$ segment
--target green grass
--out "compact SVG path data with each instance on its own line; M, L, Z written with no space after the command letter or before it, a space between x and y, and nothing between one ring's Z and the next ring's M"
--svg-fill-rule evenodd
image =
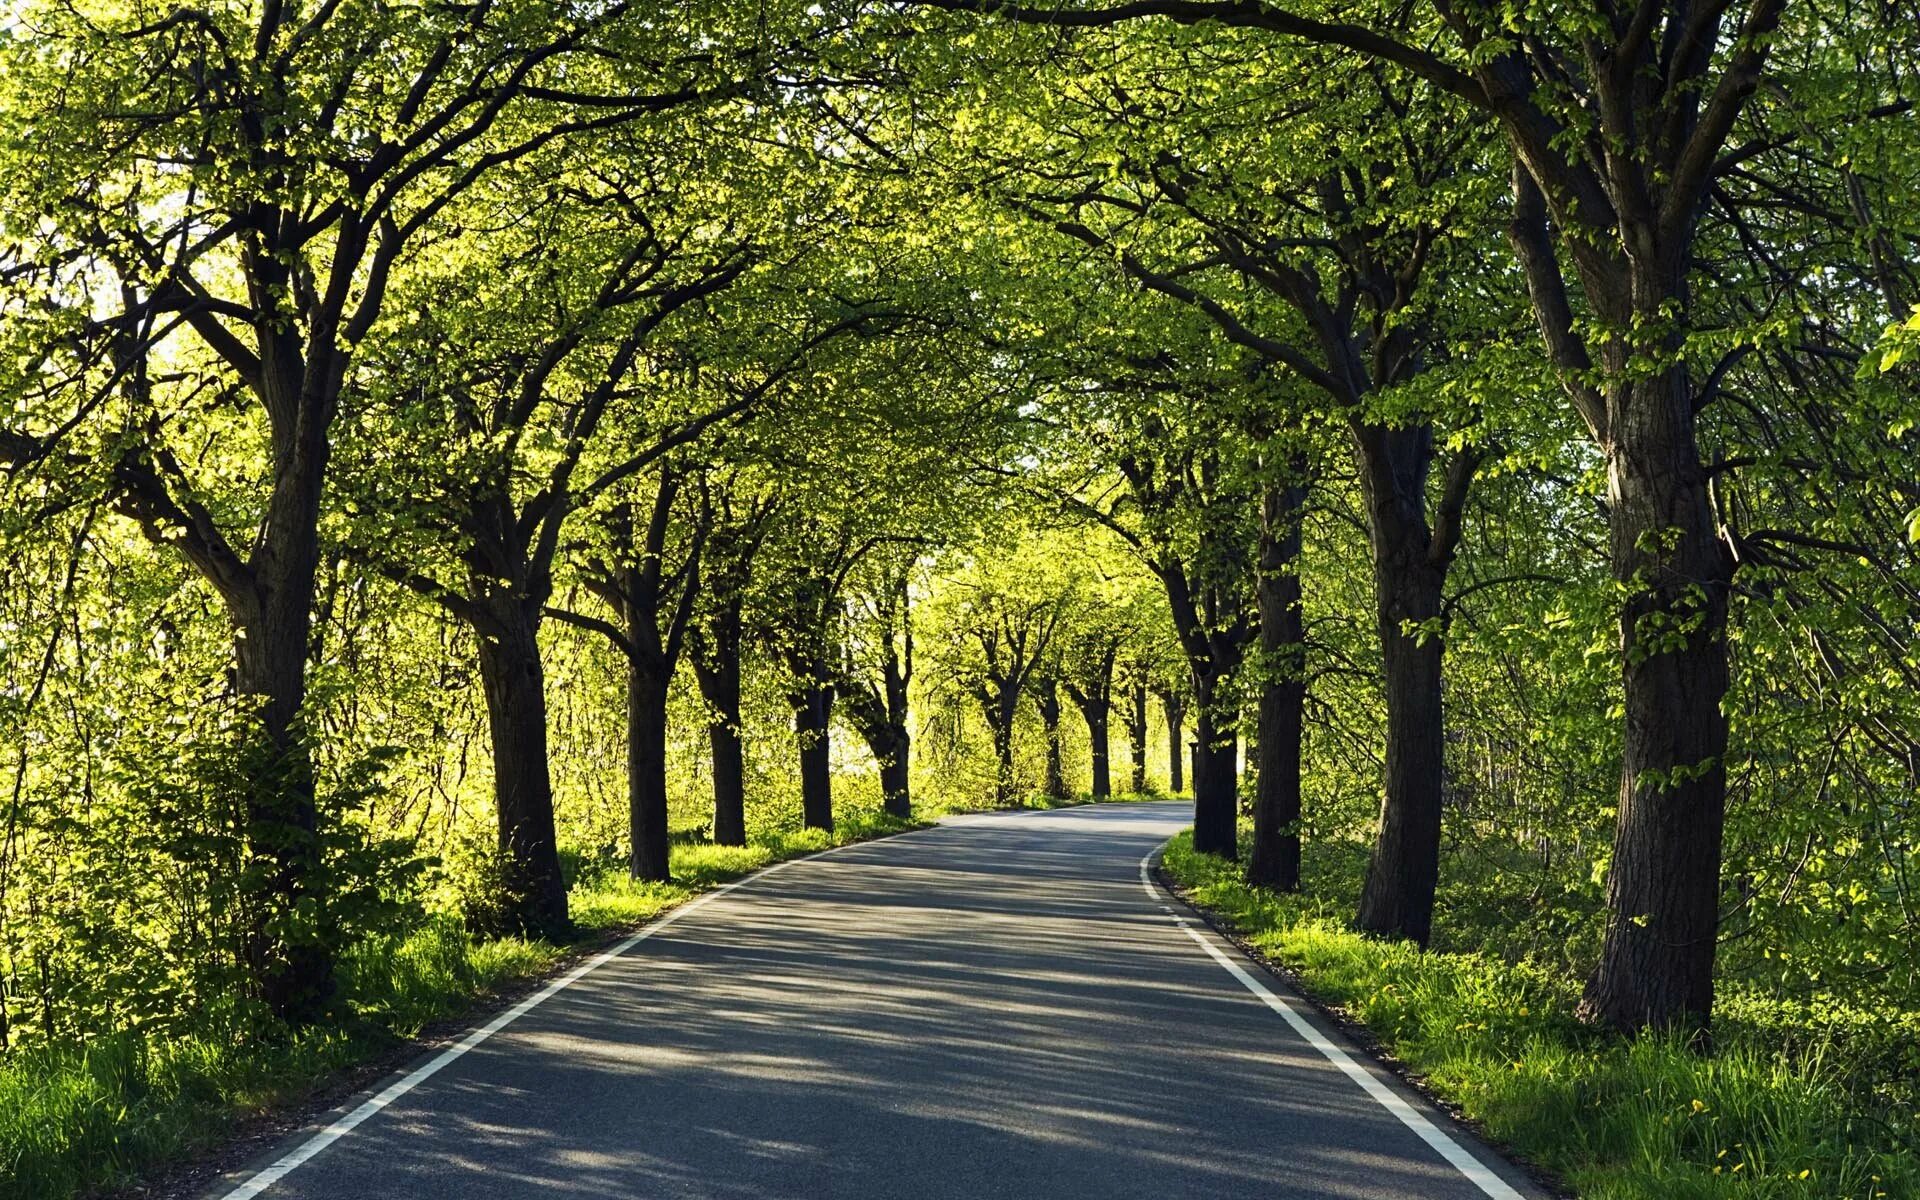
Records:
M601 942L703 892L777 861L914 827L888 818L855 815L841 822L833 835L801 830L766 833L740 849L687 841L673 847L674 883L633 884L617 871L578 878L569 899L580 941L569 948L517 939L475 940L453 917L436 916L408 933L362 942L342 957L342 989L346 1010L339 1024L298 1031L207 1031L163 1036L127 1032L77 1045L23 1049L0 1060L0 1197L56 1200L125 1186L156 1168L218 1144L248 1117L298 1105L354 1067L390 1053L433 1024L465 1017L488 998L549 973L571 953Z
M1586 1029L1572 1017L1578 984L1567 973L1467 952L1440 953L1363 938L1347 929L1323 901L1248 888L1234 865L1193 851L1189 833L1168 845L1165 872L1201 906L1220 917L1266 957L1291 969L1315 997L1363 1023L1383 1046L1497 1139L1552 1172L1591 1200L1818 1200L1920 1197L1920 1120L1910 1107L1887 1102L1884 1081L1864 1077L1863 1061L1844 1031L1793 1021L1783 1006L1748 995L1729 999L1716 1030L1717 1052L1705 1058L1670 1040L1650 1037L1631 1042Z

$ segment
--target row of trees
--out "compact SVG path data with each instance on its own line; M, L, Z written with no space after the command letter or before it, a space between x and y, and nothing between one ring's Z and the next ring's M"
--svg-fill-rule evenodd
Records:
M1296 578L1306 509L1334 472L1353 488L1370 553L1386 725L1381 804L1358 927L1425 942L1431 931L1446 784L1443 657L1461 596L1496 586L1559 583L1562 573L1520 563L1505 581L1454 577L1477 494L1492 487L1554 519L1590 494L1601 515L1618 628L1619 790L1607 878L1607 932L1587 988L1586 1015L1616 1028L1706 1028L1727 885L1722 868L1730 764L1753 750L1730 740L1732 643L1736 607L1818 611L1825 646L1840 623L1860 634L1802 702L1823 705L1911 653L1912 560L1901 544L1911 504L1912 394L1877 374L1876 336L1913 311L1915 229L1899 196L1914 176L1911 13L1750 3L1515 12L1454 6L1329 12L1262 3L1028 6L996 0L942 0L933 7L995 15L1001 23L956 22L993 42L962 70L991 80L989 105L938 123L902 114L961 192L1068 245L1046 272L1073 271L1079 296L1128 288L1165 303L1069 369L1073 379L1126 397L1088 431L1111 452L1089 466L1120 477L1108 503L1078 505L1131 541L1165 585L1194 676L1202 750L1195 770L1197 847L1233 854L1232 732L1215 694L1253 648L1297 683L1304 636ZM1262 695L1262 796L1256 807L1255 878L1292 886L1300 695L1292 683ZM952 59L930 53L919 67L952 78ZM1878 750L1912 762L1904 733ZM1348 443L1337 467L1321 429Z
M1085 530L1049 529L1043 524L1021 538L973 550L958 570L936 573L926 624L941 635L939 674L929 690L949 703L962 698L976 706L990 736L995 767L991 791L996 804L1018 803L1028 791L1014 757L1024 704L1038 720L1045 761L1039 791L1050 798L1080 794L1068 781L1062 719L1069 703L1084 725L1088 761L1086 794L1098 799L1114 795L1111 743L1116 732L1124 735L1128 757L1123 789L1134 794L1149 794L1150 696L1157 698L1164 721L1167 783L1173 792L1184 789L1183 731L1188 691L1187 670L1174 651L1164 601L1148 588L1143 574L1110 544L1084 544Z
M1707 1028L1726 922L1771 920L1774 943L1807 936L1842 895L1860 930L1844 954L1911 999L1917 721L1911 334L1916 273L1913 24L1900 11L1704 3L1529 11L1143 1L1112 7L967 1L577 8L533 1L422 12L379 5L22 6L0 43L0 360L7 747L16 767L0 867L6 1028L115 1025L134 988L100 975L109 958L181 975L148 995L217 994L199 963L221 963L282 1019L325 1015L340 953L455 877L478 927L564 936L569 865L616 843L633 879L662 879L690 795L717 842L745 841L768 713L790 725L797 819L828 828L852 733L878 768L876 804L900 816L985 731L984 793L1068 790L1063 694L1086 725L1091 792L1107 792L1116 709L1140 792L1157 695L1172 787L1192 786L1198 847L1236 856L1247 748L1253 881L1301 888L1307 842L1366 846L1355 923L1377 936L1432 941L1449 840L1510 864L1506 887L1563 894L1563 966L1588 972L1586 1015L1605 1026ZM491 827L486 849L456 853L476 817Z
M404 921L441 879L477 933L567 937L569 866L615 845L632 880L669 878L674 806L704 773L712 841L747 842L756 726L790 721L800 824L832 829L835 714L871 751L886 813L910 813L912 610L929 559L994 510L976 497L1016 444L1018 381L995 379L971 300L933 248L898 236L898 202L823 164L819 146L836 16L802 9L663 26L630 5L575 19L537 5L431 16L360 7L138 11L23 9L7 30L5 257L8 745L14 776L0 876L6 919L0 1038L14 1044L193 1014L239 985L277 1018L306 1023L333 1011L342 952ZM673 724L702 729L708 752L675 783ZM491 844L471 837L477 799Z

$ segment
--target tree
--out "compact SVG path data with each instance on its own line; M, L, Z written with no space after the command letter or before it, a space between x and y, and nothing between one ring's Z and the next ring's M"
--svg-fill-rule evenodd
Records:
M677 504L686 488L688 469L669 461L661 467L645 525L636 527L634 499L618 500L605 516L606 556L587 561L582 570L583 583L617 615L617 624L561 608L548 607L551 616L602 634L625 657L627 681L627 761L630 825L629 877L641 881L664 881L670 878L666 747L669 689L689 630L699 592L699 557L712 520L711 508L701 503L682 518L684 544L675 565L669 570L669 545Z
M634 378L646 370L656 332L680 310L737 282L755 257L740 241L690 248L683 233L655 225L651 214L666 206L652 184L651 164L564 182L597 202L581 209L557 209L515 228L535 249L514 238L449 280L422 279L423 303L436 292L470 287L465 271L511 276L516 266L533 275L520 299L553 314L543 329L536 313L481 314L458 330L423 323L417 343L396 343L388 359L389 377L408 383L383 397L396 439L406 437L416 469L400 476L368 463L358 547L374 567L437 603L475 630L491 725L502 888L496 920L507 928L547 937L563 937L569 926L555 834L547 739L547 702L539 636L554 590L554 575L569 517L675 449L748 410L786 371L781 369L696 411L635 407ZM621 450L602 463L587 458L611 412L634 422ZM460 548L441 572L432 553L405 553L425 535ZM446 345L466 333L465 371L449 380L442 371ZM538 287L567 269L566 308L548 309ZM493 320L505 318L532 332L525 342L496 340Z
M265 864L251 949L256 984L273 1012L298 1021L315 1018L332 992L331 949L298 919L315 866L317 821L310 740L300 726L333 431L363 343L375 335L395 272L456 202L494 171L584 129L604 130L666 110L697 107L741 91L745 83L651 56L681 35L632 20L632 5L613 4L588 19L544 24L544 36L525 38L517 18L490 8L403 15L358 7L179 10L155 22L124 11L97 23L55 4L31 14L43 37L63 39L84 64L84 87L47 90L34 118L43 130L44 252L56 262L85 258L87 269L120 298L119 311L96 327L109 341L110 370L129 379L136 435L116 448L108 477L123 506L209 579L229 611L239 691L254 699L259 742L244 755L253 766L253 853ZM271 448L242 512L227 520L182 461L144 383L148 358L183 342L222 391L249 398ZM55 452L48 440L23 430L11 441L33 458ZM22 66L65 68L23 55Z
M1396 89L1377 77L1363 80L1355 96L1332 93L1322 109L1353 104L1349 127L1392 122L1387 138L1350 138L1332 163L1319 162L1297 138L1317 138L1318 123L1273 122L1248 130L1238 115L1223 129L1202 114L1206 157L1189 152L1195 116L1176 105L1097 114L1102 123L1125 122L1125 141L1099 140L1086 177L1020 201L1069 237L1114 255L1122 272L1145 288L1200 310L1271 372L1312 388L1348 428L1372 542L1388 721L1385 784L1373 859L1356 922L1370 933L1427 940L1437 879L1441 819L1443 599L1471 483L1485 452L1467 443L1446 462L1444 488L1430 497L1427 482L1437 456L1436 407L1417 390L1450 350L1427 277L1457 274L1465 261L1449 250L1441 232L1471 219L1473 196L1452 183L1453 163L1474 151L1473 139L1445 114L1417 118ZM1278 421L1255 419L1255 438L1273 436L1258 426L1308 427L1310 411L1297 403ZM1301 163L1301 175L1284 183L1271 174L1272 163ZM1260 164L1250 179L1234 169L1241 163Z
M984 611L978 611L968 631L980 650L981 662L971 688L991 729L997 766L995 792L996 804L1009 804L1015 798L1015 775L1013 753L1015 718L1021 697L1038 662L1045 656L1058 616L1057 602L1048 599L1026 602L1000 597L990 597Z
M1609 876L1607 946L1588 984L1585 1011L1593 1021L1629 1031L1649 1027L1705 1031L1712 1008L1726 793L1727 612L1735 564L1716 519L1709 466L1699 452L1700 421L1748 349L1715 350L1694 283L1700 226L1722 180L1781 143L1763 129L1737 140L1770 76L1786 0L1725 4L1649 4L1628 10L1562 8L1518 17L1472 6L1351 20L1310 7L1159 0L1114 7L1042 9L994 0L924 0L937 7L998 13L1013 19L1057 26L1102 26L1145 17L1250 28L1309 43L1339 47L1418 79L1472 109L1499 131L1513 158L1512 238L1549 359L1609 471L1610 561L1623 594L1620 617L1625 729L1617 828ZM1854 17L1812 8L1795 33L1815 43Z
M1091 748L1091 777L1090 794L1099 800L1111 796L1110 733L1115 667L1122 639L1117 632L1103 631L1078 635L1063 656L1063 662L1069 664L1060 681L1086 724Z
M750 484L737 470L703 479L703 503L712 513L703 556L703 580L698 608L689 630L690 656L701 695L708 707L707 726L711 755L714 813L713 840L720 845L746 845L745 767L742 740L742 657L747 631L744 613L752 580L752 567L779 508L777 494L753 495Z
M1264 485L1261 502L1258 597L1261 682L1258 694L1257 733L1259 760L1254 807L1253 843L1247 867L1248 882L1282 891L1298 891L1301 883L1301 762L1306 694L1305 634L1300 565L1309 471L1304 455L1294 454L1280 466L1280 476Z
M1058 644L1054 643L1046 659L1033 672L1031 687L1036 710L1041 720L1046 742L1045 774L1042 790L1047 797L1064 798L1072 794L1066 781L1061 729L1062 707L1060 696L1062 684ZM1096 748L1096 763L1100 762Z
M912 736L909 719L909 697L914 675L911 580L918 558L917 548L882 559L876 566L873 586L863 592L859 600L867 636L859 639L849 638L839 688L848 715L867 744L880 769L883 804L886 813L906 821L912 814L910 777Z
M1161 702L1164 722L1168 733L1168 768L1169 790L1176 794L1184 790L1184 758L1187 752L1184 743L1183 733L1188 701L1185 686L1181 681L1161 674L1154 685L1155 694Z

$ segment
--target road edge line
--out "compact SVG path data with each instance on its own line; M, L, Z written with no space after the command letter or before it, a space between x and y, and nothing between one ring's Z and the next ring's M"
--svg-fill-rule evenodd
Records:
M1451 1166L1492 1200L1527 1200L1523 1195L1468 1151L1461 1143L1400 1096L1325 1035L1298 1010L1194 928L1193 923L1174 908L1152 880L1151 866L1165 848L1156 846L1139 863L1139 879L1148 897L1190 938L1252 994L1285 1020L1292 1030L1353 1081L1377 1103L1397 1118Z
M621 956L686 915L742 887L780 870L844 851L940 830L945 823L937 822L927 826L832 847L772 863L738 879L701 894L665 912L622 941L561 976L388 1085L284 1155L217 1196L219 1200L252 1200L380 1111L541 1004L595 970Z

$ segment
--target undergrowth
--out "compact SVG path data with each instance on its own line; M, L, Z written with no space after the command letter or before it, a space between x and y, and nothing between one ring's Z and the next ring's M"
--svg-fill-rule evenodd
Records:
M386 1055L434 1024L464 1017L489 998L551 972L568 954L776 861L911 828L914 823L854 813L830 835L816 830L770 831L741 848L686 840L673 847L673 883L636 885L619 870L581 871L569 896L579 939L569 947L513 938L476 940L453 915L434 915L406 933L372 938L352 946L341 958L339 1018L331 1024L296 1031L275 1025L238 1027L209 1017L204 1026L161 1034L127 1031L78 1043L20 1049L0 1060L0 1197L54 1200L124 1187L155 1167L219 1144L245 1118L300 1104L353 1067Z

